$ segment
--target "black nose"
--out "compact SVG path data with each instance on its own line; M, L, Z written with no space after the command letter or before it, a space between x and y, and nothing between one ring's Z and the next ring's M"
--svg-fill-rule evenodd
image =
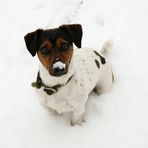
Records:
M64 70L66 69L62 68L62 69L58 67L56 68L54 68L54 76L58 76L56 77L63 75L64 74Z

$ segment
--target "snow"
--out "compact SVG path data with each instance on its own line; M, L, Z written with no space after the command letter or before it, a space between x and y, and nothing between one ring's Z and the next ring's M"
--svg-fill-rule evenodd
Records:
M0 48L0 97L1 101L0 106L0 147L3 148L44 148L48 147L57 148L65 147L78 148L109 148L130 148L132 147L137 148L141 147L146 148L148 147L148 62L147 54L148 55L148 8L148 0L59 0L48 0L27 0L23 1L17 0L4 0L0 6L0 33L1 31L0 40L1 41ZM115 78L115 82L111 90L99 96L93 93L90 95L86 110L86 122L81 126L71 127L68 115L57 117L51 116L40 106L34 91L30 86L31 82L35 80L38 69L38 62L37 58L32 58L25 46L23 38L26 33L33 31L39 28L48 28L55 27L66 23L80 23L83 27L83 47L90 47L99 49L107 38L113 38L114 42L113 48L108 55L108 59L112 65Z
M67 64L62 63L64 62L59 61L57 62L54 64L53 63L53 68L65 69L66 65Z

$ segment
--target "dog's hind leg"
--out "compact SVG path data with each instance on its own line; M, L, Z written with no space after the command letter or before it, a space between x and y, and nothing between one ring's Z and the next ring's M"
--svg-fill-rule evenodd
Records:
M108 73L104 78L105 79L102 79L99 81L95 87L94 91L95 89L95 93L96 91L99 95L100 94L107 91L108 90L109 90L112 85L113 81L114 81L114 77L112 72Z

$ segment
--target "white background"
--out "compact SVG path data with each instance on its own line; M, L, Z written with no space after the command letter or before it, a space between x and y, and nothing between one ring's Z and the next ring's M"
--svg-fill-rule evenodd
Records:
M0 148L89 148L148 148L148 0L82 0L83 2L79 0L23 0L0 0ZM112 65L115 78L115 82L111 90L99 96L92 93L88 102L86 112L86 122L81 126L71 127L68 116L50 117L39 104L35 93L30 83L35 80L38 69L38 62L37 58L32 58L25 46L23 37L27 33L35 30L39 28L48 28L55 27L67 23L80 23L83 27L83 39L82 43L83 47L93 47L99 50L105 40L113 37L114 45L108 56L109 61Z

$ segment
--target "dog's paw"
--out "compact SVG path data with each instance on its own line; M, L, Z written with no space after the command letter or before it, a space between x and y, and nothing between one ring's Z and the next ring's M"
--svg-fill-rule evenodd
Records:
M74 120L72 118L71 122L71 126L79 125L82 126L82 123L86 121L85 120L83 117L78 118L80 119Z
M60 114L58 112L52 109L49 109L48 107L48 115L51 116L58 116Z

